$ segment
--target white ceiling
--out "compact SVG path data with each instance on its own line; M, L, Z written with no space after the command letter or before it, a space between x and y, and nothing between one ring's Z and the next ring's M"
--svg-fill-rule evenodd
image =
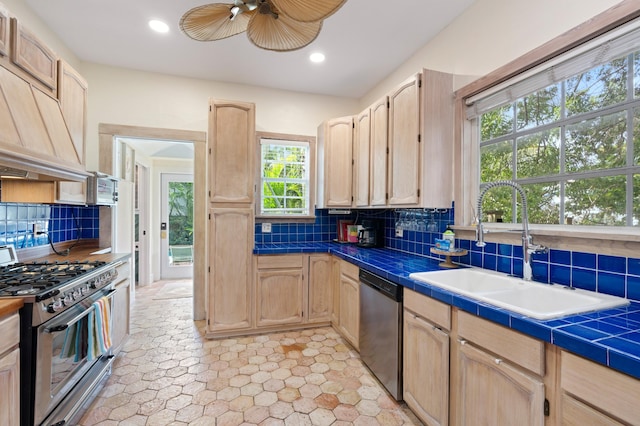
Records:
M33 10L82 61L180 76L253 85L300 92L360 98L407 59L472 4L474 0L348 0L341 9L324 21L320 35L311 45L297 51L287 52L273 52L260 49L251 44L244 33L222 40L211 42L197 42L182 34L178 27L179 20L183 13L192 8L210 2L203 0L25 0ZM165 20L170 26L169 34L153 33L146 23L151 19ZM327 60L322 64L311 64L307 57L314 50L325 53Z

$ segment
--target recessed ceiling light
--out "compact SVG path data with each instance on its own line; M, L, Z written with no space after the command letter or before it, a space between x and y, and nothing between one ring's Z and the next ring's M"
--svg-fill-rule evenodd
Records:
M169 26L164 22L157 20L150 20L148 24L150 28L157 32L161 33L165 33L169 31Z
M310 60L315 63L320 63L324 61L325 60L325 56L324 54L319 52L314 52L316 53L312 53L309 57Z

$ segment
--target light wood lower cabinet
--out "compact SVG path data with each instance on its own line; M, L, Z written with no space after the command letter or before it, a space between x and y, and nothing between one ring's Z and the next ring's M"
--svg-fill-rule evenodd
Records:
M207 329L211 336L223 335L251 329L254 325L253 314L253 264L252 251L254 244L254 230L253 207L248 208L210 208L209 258L208 303L207 318L208 324Z
M327 325L331 322L332 304L332 256L328 254L289 254L285 255L254 255L255 275L255 280L252 286L255 297L254 308L255 324L242 329L243 334L259 333L267 330L272 331L308 327L318 325Z
M313 254L309 256L308 289L308 320L310 323L329 322L333 311L332 306L333 288L331 280L332 276L332 256L328 254Z
M405 307L404 311L403 362L403 399L409 407L426 425L433 426L449 425L449 366L450 338L448 333L450 309L448 305L441 303L405 288L404 295Z
M339 293L340 291L339 311L340 309L338 330L349 343L357 350L359 349L359 328L360 324L359 293L359 268L355 265L345 261L340 261Z
M454 350L456 367L452 376L451 404L452 416L456 425L500 424L510 425L514 424L526 426L543 425L545 421L545 388L543 380L546 372L544 343L518 332L462 311L456 311L456 331L458 335Z
M544 385L540 379L483 350L463 341L460 345L458 363L458 379L456 389L458 403L456 410L459 425L497 424L512 425L544 425Z
M562 425L597 425L640 424L640 406L637 399L640 394L640 380L595 363L565 351L561 351L561 374L560 374Z
M341 261L339 258L331 256L331 261L331 279L330 279L332 291L332 296L331 323L336 329L339 325L340 311L340 269Z
M18 346L19 342L19 315L16 313L0 318L0 425L17 426L20 424L20 415L19 358L20 351Z
M117 268L118 274L118 281L115 287L115 291L112 301L112 346L114 354L118 354L130 333L130 307L131 273L130 262L127 261Z
M278 255L274 256L257 256L256 285L256 327L296 324L303 323L304 307L306 292L304 284L305 270L303 266L303 255Z

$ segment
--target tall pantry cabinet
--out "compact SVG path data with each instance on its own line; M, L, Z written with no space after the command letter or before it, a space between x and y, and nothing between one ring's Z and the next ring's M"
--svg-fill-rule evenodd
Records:
M253 264L252 251L254 243L254 175L255 121L255 104L211 99L210 104L208 140L209 212L209 230L208 247L209 251L207 301L207 334L212 337L251 328L253 324Z

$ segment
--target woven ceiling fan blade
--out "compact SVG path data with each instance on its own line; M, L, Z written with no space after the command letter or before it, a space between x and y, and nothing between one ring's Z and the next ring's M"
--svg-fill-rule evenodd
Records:
M322 20L336 12L340 7L346 3L346 0L271 0L277 9L283 14L294 20L302 22L312 22Z
M307 23L295 21L281 14L276 20L270 15L256 13L250 20L247 30L247 34L250 41L256 46L267 50L280 51L288 51L300 49L313 41L318 35L322 27L322 21L312 22Z
M230 19L231 15L231 8L234 4L227 4L215 3L196 7L186 12L181 18L179 24L182 31L189 37L195 40L202 41L213 41L233 36L246 30L249 21L253 12L247 12L238 14L233 21Z

